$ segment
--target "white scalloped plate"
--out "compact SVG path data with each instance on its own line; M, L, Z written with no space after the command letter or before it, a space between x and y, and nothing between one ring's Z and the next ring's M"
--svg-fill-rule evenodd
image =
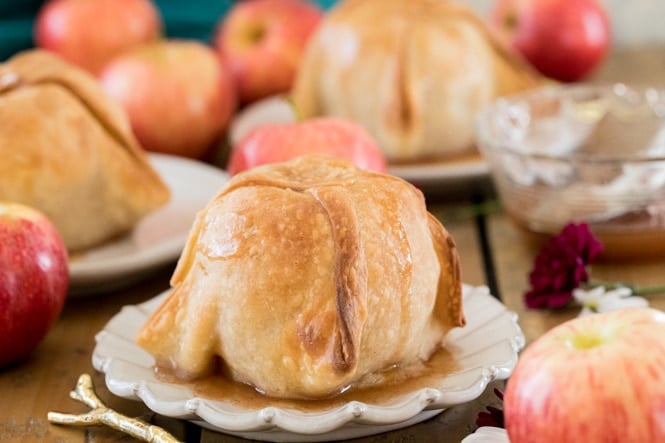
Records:
M510 443L506 430L502 428L484 426L479 428L473 433L463 439L461 443Z
M167 292L139 305L125 306L97 335L92 360L94 368L105 373L106 385L111 392L121 397L143 401L150 409L162 415L192 420L211 429L256 440L275 441L326 441L347 439L376 434L408 426L430 418L446 408L473 400L481 395L490 381L497 379L506 379L512 372L525 341L524 336L517 322L517 316L490 294L487 288L464 285L464 309L467 323L465 327L452 330L446 338L459 369L442 378L437 385L392 398L388 404L376 405L354 401L319 413L310 413L273 407L254 410L246 410L229 403L197 397L186 387L157 380L153 372L153 358L134 343L134 336L150 314L167 297Z

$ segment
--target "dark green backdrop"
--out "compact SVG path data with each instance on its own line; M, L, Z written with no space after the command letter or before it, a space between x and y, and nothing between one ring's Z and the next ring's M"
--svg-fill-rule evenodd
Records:
M207 42L210 41L216 23L232 4L234 0L155 0L164 21L166 29L166 35L170 37L193 38ZM32 26L38 10L44 2L43 0L0 0L0 60L4 60L19 50L26 49L34 46L32 38ZM328 9L336 0L311 0Z

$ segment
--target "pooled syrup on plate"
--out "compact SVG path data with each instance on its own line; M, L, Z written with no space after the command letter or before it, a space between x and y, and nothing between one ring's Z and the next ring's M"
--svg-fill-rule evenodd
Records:
M458 366L449 350L440 347L427 361L405 367L394 367L386 371L366 377L342 392L331 397L319 399L281 399L265 395L249 385L233 381L227 377L218 374L191 381L184 381L176 377L173 372L160 367L155 367L155 372L158 379L165 382L183 385L191 389L194 395L208 399L227 402L244 409L260 409L269 406L311 412L326 410L353 401L379 405L389 402L392 398L410 393L422 388L439 386L444 377L454 371Z

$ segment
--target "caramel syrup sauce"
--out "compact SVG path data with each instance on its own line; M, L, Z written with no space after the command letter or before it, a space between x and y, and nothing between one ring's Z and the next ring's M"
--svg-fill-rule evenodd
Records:
M317 412L340 406L351 401L356 401L377 405L388 403L394 397L404 395L422 388L439 386L444 377L459 368L450 351L442 347L433 353L429 360L405 367L395 366L383 372L367 376L355 384L344 389L341 393L327 398L313 399L287 399L271 397L260 392L252 386L234 381L220 373L191 381L185 381L177 377L173 371L157 366L154 369L157 378L161 381L186 386L198 397L230 403L239 408L255 410L270 406L307 412Z

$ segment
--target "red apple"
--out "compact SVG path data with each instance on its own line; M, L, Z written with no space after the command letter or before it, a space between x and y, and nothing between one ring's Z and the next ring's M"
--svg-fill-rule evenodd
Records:
M162 34L162 22L158 11L150 0L50 0L38 12L34 29L34 39L37 46L58 54L68 61L96 74L112 58L135 45L156 40Z
M263 164L287 161L304 154L315 153L348 159L361 168L386 173L387 167L385 156L370 135L360 125L344 119L332 117L324 117L292 123L261 125L247 134L232 150L228 165L228 172L232 175L247 169Z
M270 95L289 91L293 83L299 63L310 35L318 25L323 15L320 7L305 0L247 0L240 2L236 2L219 24L214 39L215 45L220 55L229 62L235 79L241 104L245 104Z
M611 43L611 27L607 13L602 3L596 0L497 0L490 11L490 22L503 33L509 44L545 76L565 82L571 82L579 80L591 73L605 58Z
M665 313L651 308L625 308L625 309L577 318L555 327L528 346L520 357L504 394L504 413L505 423L511 443L611 442L634 443L648 443L665 442Z
M25 358L33 351L44 338L59 316L65 302L69 281L67 251L63 241L53 224L39 211L22 205L0 201L0 367Z
M182 40L165 40L133 48L114 59L104 68L99 77L103 89L121 104L127 113L133 130L138 140L147 150L195 158L201 158L223 133L235 108L235 91L229 70L219 59L212 48L199 42Z

